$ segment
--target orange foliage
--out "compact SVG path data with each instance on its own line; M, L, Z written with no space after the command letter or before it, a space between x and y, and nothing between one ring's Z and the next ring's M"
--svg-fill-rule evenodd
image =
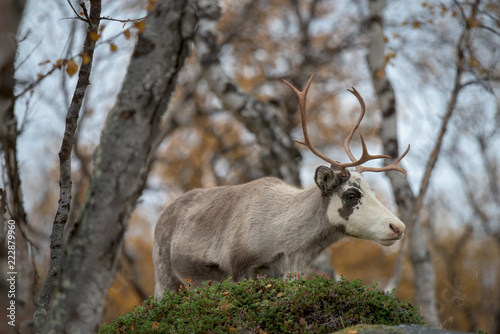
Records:
M143 302L140 293L144 293L146 298L154 293L154 268L152 260L152 247L153 243L151 231L151 225L143 218L133 214L130 220L129 227L125 239L124 250L120 259L118 270L113 283L109 290L105 306L105 313L103 318L103 322L108 322L114 319L121 313L125 313L131 311L135 306L139 305ZM124 256L124 252L129 256Z

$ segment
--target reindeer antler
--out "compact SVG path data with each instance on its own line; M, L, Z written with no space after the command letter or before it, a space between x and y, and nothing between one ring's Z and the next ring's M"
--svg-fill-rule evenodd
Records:
M307 83L303 91L300 91L294 86L285 80L282 81L291 88L299 98L299 102L301 118L301 122L305 141L293 140L298 143L304 145L310 149L312 153L339 169L343 176L348 176L349 173L346 168L356 166L357 171L360 172L368 171L377 172L395 170L400 172L407 176L407 171L397 165L408 152L410 148L410 145L402 155L391 164L387 166L378 168L360 166L364 163L371 160L385 158L390 158L390 156L384 155L369 155L365 142L362 136L360 135L362 147L362 155L360 159L356 160L350 149L349 144L352 137L359 126L364 116L366 110L364 101L360 94L353 88L348 91L355 95L359 102L360 103L361 111L359 118L344 141L344 148L351 161L350 163L339 163L327 157L321 153L315 148L310 140L308 133L306 121L306 100L308 91L314 75L312 74Z

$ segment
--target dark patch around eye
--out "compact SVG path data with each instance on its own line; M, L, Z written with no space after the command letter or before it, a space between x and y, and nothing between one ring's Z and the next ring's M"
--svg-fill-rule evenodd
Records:
M359 209L360 198L363 196L359 190L355 188L348 188L342 195L342 207L338 209L339 215L347 221L353 212L355 208Z

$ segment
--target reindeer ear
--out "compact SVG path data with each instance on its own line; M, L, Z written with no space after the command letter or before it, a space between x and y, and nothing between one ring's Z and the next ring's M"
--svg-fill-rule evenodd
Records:
M342 182L342 178L340 173L335 173L332 169L325 166L319 166L316 170L314 179L316 184L321 191L324 196L330 195L335 188Z

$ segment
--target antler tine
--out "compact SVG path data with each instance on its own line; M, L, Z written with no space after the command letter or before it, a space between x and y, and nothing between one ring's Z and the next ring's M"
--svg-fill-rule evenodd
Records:
M349 145L352 138L355 132L358 128L365 114L366 109L365 105L364 100L357 90L353 87L347 90L357 98L360 105L361 111L357 121L353 126L350 132L344 141L344 148L352 163L343 164L347 167L352 167L357 166L358 172L361 164L371 160L383 158L391 158L386 155L370 155L367 150L365 142L362 136L360 135L363 150L361 158L358 160L356 160L350 149Z
M346 167L356 167L357 172L370 171L377 172L395 170L400 172L407 176L407 171L397 165L408 152L411 146L397 159L391 164L387 166L379 168L361 166L361 164L374 159L391 158L387 155L369 155L364 138L360 135L362 147L362 155L360 159L356 160L349 147L350 142L355 132L358 128L364 116L366 109L364 100L354 87L347 90L357 97L361 108L361 112L357 121L344 141L344 148L351 161L350 163L339 163L327 157L318 151L313 145L309 138L306 119L307 114L306 105L307 94L314 75L312 74L307 83L303 91L298 90L295 86L285 80L281 80L290 87L295 93L299 100L301 119L301 123L304 136L304 141L294 140L296 142L309 148L311 152L340 170L343 176L348 176L349 173Z
M355 132L358 128L364 116L366 109L365 104L363 99L356 89L354 87L350 87L353 89L347 89L348 91L354 95L358 99L361 109L360 116L359 116L357 121L352 128L350 132L344 141L344 148L347 154L352 162L355 162L356 160L350 149L349 144Z
M361 142L362 146L362 155L360 159L356 161L355 159L352 163L349 163L343 164L347 167L352 167L356 166L358 171L361 166L360 165L368 161L376 159L389 158L391 157L387 155L373 155L369 154L363 137L360 135Z
M344 175L346 174L345 167L341 164L327 157L321 153L315 148L310 140L308 133L306 119L307 114L306 107L306 100L308 91L313 78L315 74L312 74L309 79L303 91L298 90L295 86L285 80L281 80L290 87L294 91L297 96L299 100L300 111L301 117L301 123L304 136L304 141L294 140L296 142L300 144L304 145L309 148L311 152L320 158L333 165L340 169Z
M410 149L410 145L408 145L408 147L404 153L400 156L392 163L391 164L384 167L371 167L357 166L357 169L359 173L366 171L377 172L388 171L395 170L393 171L398 171L404 174L405 178L407 177L407 171L398 165L400 161L404 158L409 151Z

